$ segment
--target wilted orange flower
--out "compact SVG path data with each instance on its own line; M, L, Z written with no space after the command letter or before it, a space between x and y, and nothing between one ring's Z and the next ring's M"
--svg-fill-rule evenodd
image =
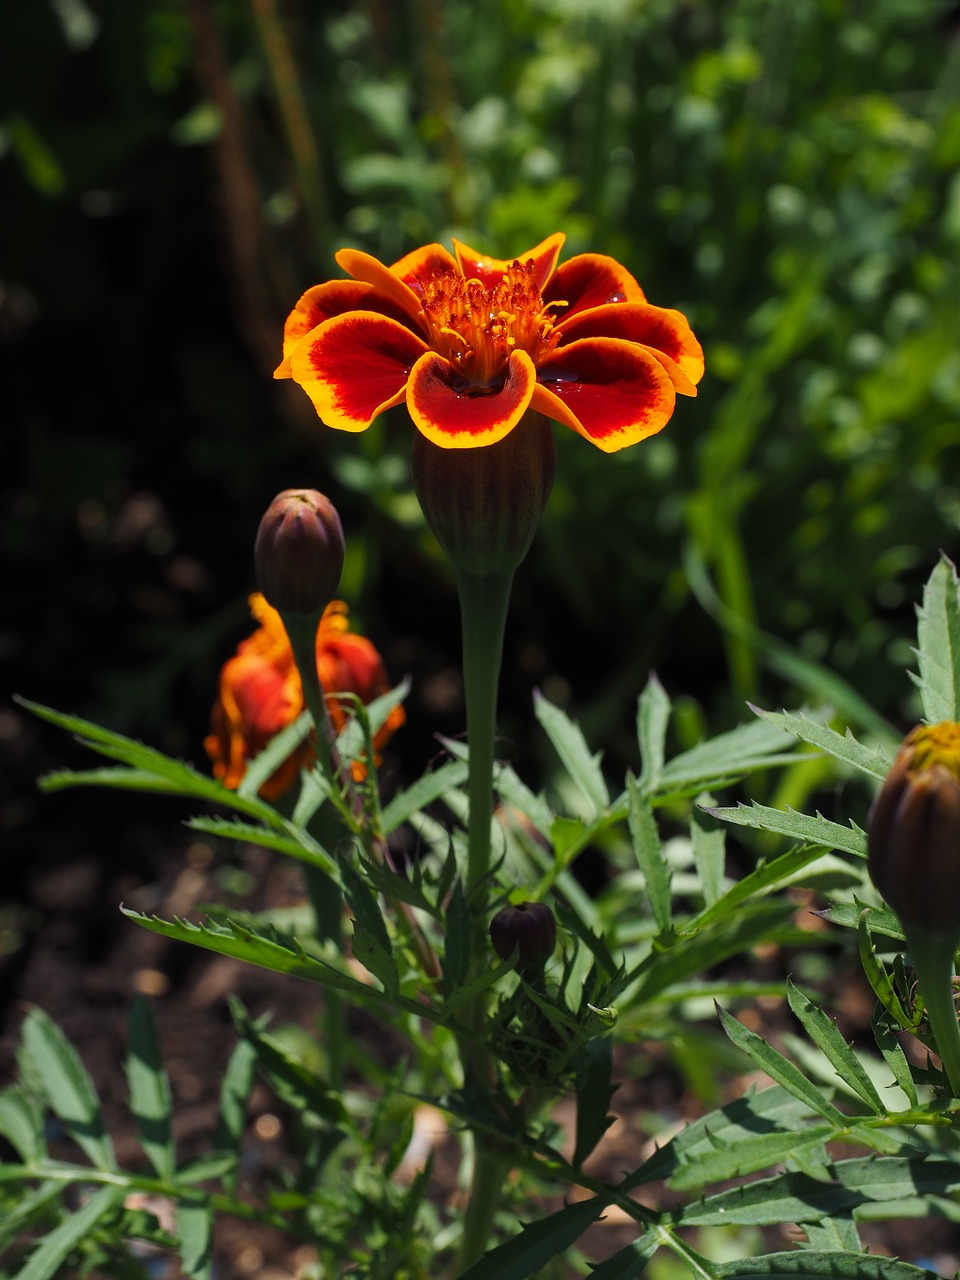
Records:
M219 696L211 717L211 732L203 744L213 763L214 776L234 790L243 778L248 762L257 756L278 732L294 721L305 707L301 684L288 637L279 613L258 593L248 601L259 628L239 645L236 655L225 663L221 674ZM390 688L381 657L369 639L350 631L347 604L334 600L324 611L317 634L316 651L318 673L332 723L337 731L345 726L350 706L333 695L340 693L354 694L367 704ZM260 790L265 799L275 799L293 787L303 766L313 757L310 745L305 742L277 769ZM375 737L375 746L380 750L405 719L403 709L397 705Z
M694 395L704 367L702 350L681 312L649 305L639 284L625 268L609 256L587 253L557 265L565 236L559 232L512 261L488 258L454 240L455 256L437 243L415 250L390 267L358 250L340 250L335 260L354 279L331 281L311 288L302 296L285 324L283 360L274 376L291 377L305 389L324 424L348 431L363 431L383 411L405 401L414 424L427 439L442 447L467 448L491 445L503 439L530 409L575 430L607 453L616 451L660 431L673 413L676 394Z

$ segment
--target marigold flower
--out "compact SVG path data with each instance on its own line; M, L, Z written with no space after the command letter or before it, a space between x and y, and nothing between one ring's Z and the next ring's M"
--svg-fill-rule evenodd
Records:
M868 868L875 885L904 924L934 937L956 937L960 932L960 724L950 721L915 728L904 741L878 793L870 817L868 835Z
M279 615L260 594L253 594L248 601L259 628L239 645L237 653L222 668L218 701L213 708L210 734L203 744L213 764L213 774L232 790L240 784L248 765L278 732L294 721L306 705L288 636ZM350 631L346 603L333 600L323 613L316 639L317 670L331 720L337 732L345 726L350 705L334 695L342 693L354 694L367 704L390 688L381 657L371 641ZM306 742L279 767L260 790L265 799L277 799L294 785L302 767L312 759L312 748ZM380 751L406 717L398 705L375 737L374 746Z
M292 377L308 394L320 418L330 427L355 432L365 430L380 413L405 401L414 424L427 439L445 448L472 448L494 444L509 434L529 408L578 432L602 450L611 453L661 431L673 413L676 393L694 396L704 368L702 350L681 312L650 305L637 281L614 258L582 253L557 266L565 236L558 232L512 261L488 258L454 240L455 257L437 243L417 249L389 267L360 250L340 250L335 260L352 278L319 284L304 293L285 324L283 361L274 377Z

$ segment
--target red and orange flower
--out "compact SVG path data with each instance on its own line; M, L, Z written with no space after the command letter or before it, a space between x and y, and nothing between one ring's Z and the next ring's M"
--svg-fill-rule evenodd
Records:
M681 312L650 305L637 281L613 258L589 252L556 265L565 237L559 232L512 261L491 259L454 240L455 257L439 244L423 246L389 267L360 250L340 250L335 260L353 279L332 281L310 288L300 299L284 326L284 358L274 376L291 377L305 389L321 419L330 427L361 432L382 412L405 401L414 424L427 439L448 449L488 446L505 438L529 408L575 430L607 453L616 451L660 431L672 415L676 394L694 395L704 367L702 350Z
M225 664L221 673L219 697L211 715L211 732L203 744L213 763L213 774L232 790L240 784L250 760L256 757L279 731L291 724L304 709L305 702L290 643L280 615L257 593L250 597L251 612L260 626L250 637L240 643L236 655ZM335 695L350 692L367 704L390 688L380 654L368 639L350 631L347 606L341 601L333 601L324 611L315 642L318 673L333 726L339 732L348 720L349 704ZM302 767L311 761L313 752L306 741L277 769L260 790L264 799L277 799L294 785ZM373 743L379 751L405 719L403 709L394 707Z

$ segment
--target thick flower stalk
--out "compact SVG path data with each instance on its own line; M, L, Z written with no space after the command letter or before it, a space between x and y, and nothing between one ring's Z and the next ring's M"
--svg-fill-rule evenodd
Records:
M953 1096L960 1097L960 1036L954 994L955 957L960 934L960 724L951 721L916 727L905 739L876 798L870 817L868 836L868 867L875 885L900 918L930 1022Z
M257 593L250 597L250 608L259 628L239 645L237 653L222 667L218 699L211 715L211 731L204 744L213 764L214 775L234 790L245 775L247 765L281 729L293 722L305 708L305 700L290 641L279 614ZM338 732L346 723L350 706L335 695L351 693L368 703L391 688L380 655L369 639L350 631L347 605L333 600L324 611L316 637L316 668L331 721ZM312 757L312 747L306 742L279 767L260 790L264 798L273 800L288 792ZM395 708L375 738L375 747L380 751L405 718L400 706Z
M304 388L324 423L339 430L363 431L386 409L405 402L414 425L425 438L444 448L480 448L504 440L530 409L576 431L605 452L614 452L662 430L673 413L676 394L693 395L704 368L702 350L681 312L650 305L635 278L613 258L597 254L580 254L557 266L565 236L557 233L512 261L489 258L454 240L455 255L437 243L422 247L388 267L366 253L346 248L335 258L352 279L331 281L311 288L301 298L285 324L283 360L274 376L291 377Z

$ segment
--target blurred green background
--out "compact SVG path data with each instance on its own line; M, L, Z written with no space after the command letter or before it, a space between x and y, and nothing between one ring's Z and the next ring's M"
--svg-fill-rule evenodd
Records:
M413 673L409 728L394 741L400 770L414 776L438 749L433 732L460 732L457 611L449 573L426 534L408 484L409 424L399 410L359 438L323 429L298 387L272 381L284 316L305 287L336 274L333 252L349 243L391 262L417 245L454 236L505 257L562 228L568 254L595 249L621 259L656 304L684 310L706 349L707 376L660 437L611 457L559 428L559 479L533 553L518 575L504 672L503 752L536 775L529 692L537 684L583 719L588 736L616 763L635 763L631 734L636 697L652 667L695 724L722 729L745 717L744 698L768 705L830 699L851 725L880 728L858 694L903 728L913 604L939 550L960 553L960 13L940 0L248 0L12 0L0 39L0 273L4 601L0 640L8 690L92 716L203 765L202 742L220 664L245 632L253 534L264 506L281 487L318 486L338 502L351 542L343 593L396 676ZM35 772L64 759L65 750L6 701L0 711L4 833L37 857ZM63 819L46 852L68 841Z

